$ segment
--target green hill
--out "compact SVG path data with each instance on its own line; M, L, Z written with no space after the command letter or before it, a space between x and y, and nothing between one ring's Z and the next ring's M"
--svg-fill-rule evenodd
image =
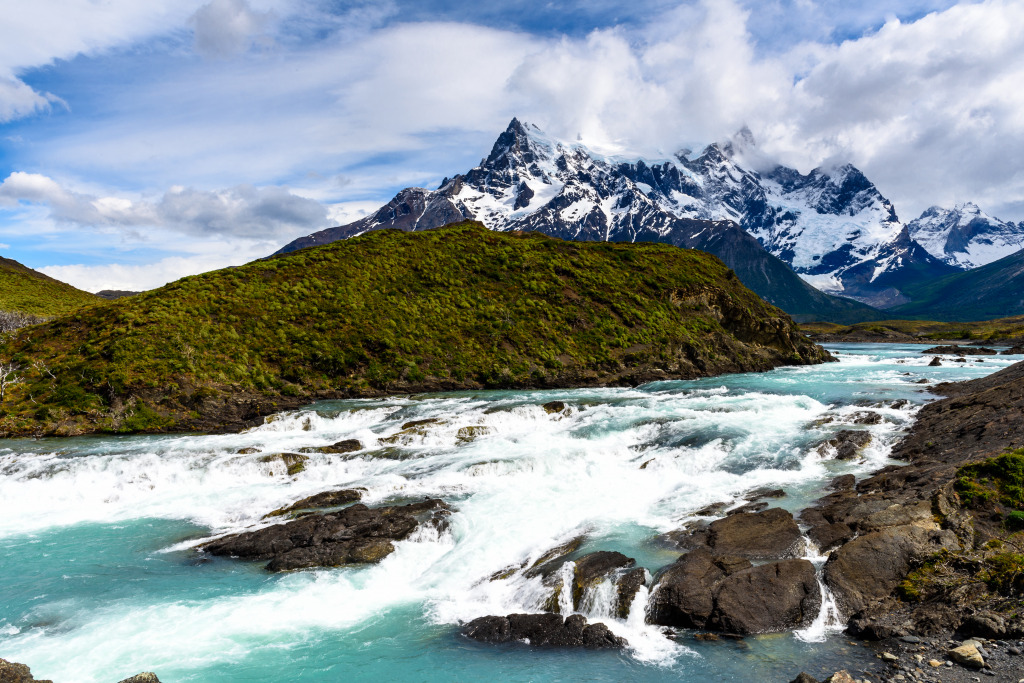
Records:
M911 302L886 311L899 317L918 318L945 321L980 321L1024 314L1024 249L982 267L905 288L905 292L912 298Z
M75 288L29 268L14 260L0 257L0 311L18 312L39 316L51 316L65 314L81 307L101 301L97 296Z
M464 223L424 232L383 231L242 266L186 278L159 289L76 312L0 343L0 360L12 360L22 368L23 382L8 389L1 405L0 430L8 434L237 429L269 413L320 398L462 389L625 385L666 378L691 378L725 372L763 370L779 365L822 362L827 352L802 338L790 318L749 291L718 259L706 253L663 245L566 242L544 236L494 233L477 223Z

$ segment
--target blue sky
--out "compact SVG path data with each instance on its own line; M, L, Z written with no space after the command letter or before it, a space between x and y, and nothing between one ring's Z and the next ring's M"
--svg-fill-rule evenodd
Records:
M1024 156L1010 151L1024 146L1024 42L1013 27L1024 25L1021 2L779 0L774 2L633 0L463 2L454 0L323 2L283 0L48 0L0 0L5 18L0 32L0 253L88 290L154 287L181 276L262 257L297 236L357 218L409 185L430 186L477 163L513 115L536 123L550 133L621 153L655 156L724 139L743 125L750 126L766 154L803 170L840 160L858 164L909 221L929 205L972 200L1003 219L1024 220Z

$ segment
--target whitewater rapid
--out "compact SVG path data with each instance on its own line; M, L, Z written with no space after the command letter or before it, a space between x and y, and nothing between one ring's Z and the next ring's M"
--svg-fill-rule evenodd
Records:
M251 680L277 680L272 658L301 659L315 681L316 667L357 666L362 652L381 658L379 633L412 628L422 640L456 637L452 629L477 616L539 610L551 588L519 572L504 580L489 580L498 572L533 562L558 545L583 536L580 553L615 549L633 558L652 575L680 554L655 540L712 503L742 504L750 490L781 487L788 494L774 503L796 512L818 496L829 479L849 471L860 476L889 462L889 452L928 395L918 382L981 376L1020 359L1002 356L949 368L928 368L917 347L865 350L839 347L841 363L687 382L664 382L637 388L525 392L483 392L330 402L269 418L264 425L240 434L0 441L0 545L6 597L0 599L0 656L29 663L36 675L63 681L112 681L140 670L166 671L172 680L231 680L230 667L254 666ZM201 540L266 523L265 513L322 490L364 487L363 503L373 505L437 497L454 507L449 530L421 529L378 565L269 575L255 564L201 558L193 549ZM703 656L693 641L673 640L643 621L650 583L638 593L625 620L614 614L614 587L608 581L587 593L579 610L592 621L601 621L630 642L626 666L642 671L689 672ZM874 438L859 460L839 463L819 447L837 430L868 429ZM282 462L266 456L330 444L357 438L366 448L346 455L309 453L304 472L289 477ZM789 639L823 643L840 623L827 600L818 621ZM433 646L394 645L425 667ZM867 410L881 416L877 424L853 425ZM542 405L562 401L565 409L549 413ZM422 419L437 421L410 430L402 426ZM329 650L338 638L345 644L343 654ZM810 550L809 558L819 567L826 559Z

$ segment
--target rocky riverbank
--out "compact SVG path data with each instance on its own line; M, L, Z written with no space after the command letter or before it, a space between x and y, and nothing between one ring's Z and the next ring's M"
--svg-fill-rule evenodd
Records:
M978 680L978 674L1016 681L1024 677L1022 594L1024 587L1024 489L1024 377L1024 363L1019 363L987 377L963 383L940 385L934 390L948 397L923 407L911 432L895 449L893 456L910 464L887 467L849 489L832 493L799 515L813 537L837 539L823 542L823 550L833 549L824 569L824 578L849 620L848 633L877 643L885 680L941 681Z

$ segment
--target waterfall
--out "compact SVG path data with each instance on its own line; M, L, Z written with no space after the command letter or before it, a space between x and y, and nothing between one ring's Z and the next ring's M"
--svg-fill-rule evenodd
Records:
M810 539L805 537L807 552L805 558L815 565L816 577L821 595L821 604L817 616L806 628L793 631L795 637L805 642L825 642L829 633L842 631L845 627L845 622L836 602L834 595L823 580L823 567L827 558L827 554L821 554L817 547Z

